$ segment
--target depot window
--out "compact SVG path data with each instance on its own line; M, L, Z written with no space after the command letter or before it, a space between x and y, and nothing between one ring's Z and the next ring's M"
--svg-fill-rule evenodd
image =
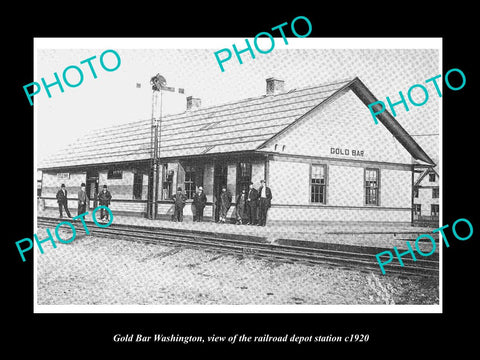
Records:
M168 168L168 164L164 164L163 166L162 177L162 198L163 200L167 200L172 199L173 184L174 170Z
M379 169L365 168L365 182L364 180L365 187L365 205L379 205L379 193L380 189L379 178Z
M421 204L414 204L413 211L415 216L416 215L421 215Z
M252 175L252 164L247 162L240 162L237 166L237 184L236 188L237 192L237 195L240 194L242 189L248 190Z
M313 203L326 204L326 165L311 164L310 188L310 202Z
M196 189L196 170L194 166L185 166L185 179L184 183L185 189L185 193L187 197L187 199L193 199Z
M143 174L141 173L134 172L133 185L133 199L137 200L141 200L142 199L143 179Z
M432 198L439 198L439 188L432 188Z

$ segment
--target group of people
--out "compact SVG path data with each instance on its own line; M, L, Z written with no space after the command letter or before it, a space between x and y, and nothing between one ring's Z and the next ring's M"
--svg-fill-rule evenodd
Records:
M261 179L261 185L258 190L254 188L251 181L249 185L249 189L242 189L241 193L236 197L236 205L235 214L236 224L242 224L264 226L266 225L267 213L271 205L272 193L270 188L265 185L265 181ZM232 204L232 196L224 185L221 192L216 201L216 205L218 208L218 222L222 224L226 222L228 212ZM193 222L202 222L207 199L202 186L199 186L197 191L193 197L192 206ZM178 222L183 222L183 210L186 203L187 197L183 192L181 187L177 187L177 193L173 195L174 209L172 220ZM63 209L69 218L73 218L68 208L68 195L65 184L61 184L61 188L57 192L56 197L59 208L60 218L63 218ZM86 191L85 183L82 183L78 195L78 215L85 213L89 205L90 200ZM103 189L98 195L97 199L99 204L108 207L113 197L107 188L107 185L103 185ZM100 213L101 221L108 221L108 213L104 208L100 208Z
M260 180L261 185L258 190L253 187L253 183L250 181L248 192L243 188L241 194L237 196L236 203L236 224L242 224L264 226L266 225L268 210L271 206L272 193L270 188L265 185L265 180Z
M199 222L203 221L203 212L206 205L207 199L202 186L198 187L198 191L194 194L192 204L193 222ZM172 217L172 221L177 222L183 222L183 209L186 203L187 197L182 191L182 187L178 187L176 194L173 195L174 207L174 213Z
M67 192L65 184L61 184L61 188L57 191L56 197L59 208L60 218L63 218L63 209L69 218L72 218L71 214L68 208L68 199ZM88 205L90 200L86 191L85 183L81 183L80 191L79 189L78 194L78 211L77 215L83 214L87 211ZM99 205L102 205L108 207L110 204L112 197L111 193L107 190L107 185L104 185L102 191L98 194L98 198ZM100 213L101 221L108 222L108 213L105 208L101 208Z
M266 225L268 210L271 206L272 193L270 188L265 185L265 181L261 179L261 185L257 191L254 187L251 181L248 189L243 189L237 197L235 202L236 206L235 213L236 225L242 224L262 226ZM218 223L226 223L227 214L232 204L232 196L224 185L220 194L216 200L216 204L218 211ZM203 213L207 202L207 198L201 185L193 197L192 206L193 222L199 222L203 221ZM182 187L178 187L176 193L173 197L174 205L174 212L172 220L176 222L183 222L183 210L186 203L187 197L182 191Z

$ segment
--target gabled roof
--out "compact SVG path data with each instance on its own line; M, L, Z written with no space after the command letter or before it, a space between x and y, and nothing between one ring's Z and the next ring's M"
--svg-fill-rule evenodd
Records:
M377 119L382 123L412 156L415 160L419 161L421 165L433 166L435 163L418 144L395 119L387 109L385 111L377 115ZM370 104L379 101L364 84L359 78L355 78L349 85L354 93L359 97L366 106Z
M225 153L256 150L275 136L302 119L304 115L317 108L336 94L349 88L364 102L373 97L372 102L376 100L358 78L355 78L301 89L295 89L276 95L266 95L162 117L160 136L160 158L174 158L197 155ZM151 159L151 119L107 128L86 138L79 139L61 152L57 153L40 163L39 168L42 169L145 160ZM393 120L379 114L379 119L386 127L411 154L414 158L433 164L433 162L403 128L390 116Z
M255 150L263 143L334 93L351 80L336 82L308 88L293 90L277 95L262 96L229 103L162 117L160 140L160 157L165 158ZM39 168L49 168L142 160L148 160L151 155L151 119L107 128L86 138L79 139L64 150L55 154L40 164Z

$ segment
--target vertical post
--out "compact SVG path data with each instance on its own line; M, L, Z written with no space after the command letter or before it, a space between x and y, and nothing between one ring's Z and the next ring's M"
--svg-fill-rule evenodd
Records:
M268 185L266 184L270 185L269 182L269 175L270 159L271 157L268 153L265 158L264 176L265 184Z
M157 90L153 90L152 97L152 111L151 134L151 152L150 157L149 180L148 194L147 207L147 218L151 219L155 219L155 211L154 211L156 199L155 200L156 186L156 178L157 170L156 172L157 142L157 128L156 111L158 96Z
M154 198L154 209L153 213L155 219L158 214L158 198L159 188L160 166L160 130L162 114L162 109L163 101L161 88L159 89L160 97L160 101L159 116L157 121L156 119L155 134L155 173L154 175L155 179L155 183L154 187L155 191Z
M412 185L411 194L411 226L414 226L414 218L415 220L414 211L415 206L414 201L414 191L415 193L414 184L415 183L414 180L415 166L413 163L411 166L411 187Z

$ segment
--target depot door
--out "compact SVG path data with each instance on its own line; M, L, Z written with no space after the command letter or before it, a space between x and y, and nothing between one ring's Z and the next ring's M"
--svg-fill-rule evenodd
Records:
M96 208L98 204L98 194L99 180L98 171L88 171L87 173L86 192L90 200L89 205L89 207Z
M227 185L227 178L228 168L226 164L216 164L214 168L213 196L214 214L214 219L217 223L219 219L220 200L220 196L222 187Z

